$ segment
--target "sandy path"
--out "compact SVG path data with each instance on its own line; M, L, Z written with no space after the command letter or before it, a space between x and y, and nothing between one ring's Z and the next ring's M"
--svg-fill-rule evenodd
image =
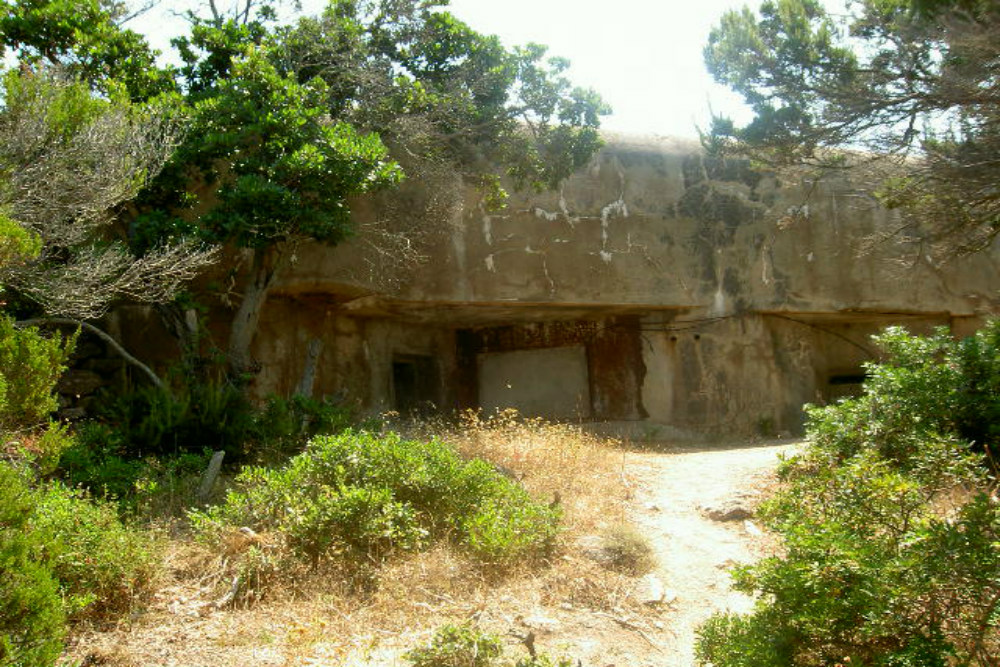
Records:
M751 605L750 598L731 590L727 568L734 564L754 561L768 551L768 538L743 520L717 521L708 518L702 508L718 506L734 500L740 505L751 506L763 487L771 480L780 455L794 451L797 443L724 449L679 449L666 453L633 453L626 458L628 474L638 484L632 518L654 545L660 561L659 574L672 595L676 595L669 624L658 639L666 652L656 662L663 667L689 667L694 665L693 643L697 626L712 613L725 610L746 611Z

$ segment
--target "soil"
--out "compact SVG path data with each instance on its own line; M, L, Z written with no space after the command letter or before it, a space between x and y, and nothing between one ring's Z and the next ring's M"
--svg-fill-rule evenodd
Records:
M367 626L361 613L330 606L321 594L308 601L292 599L242 610L216 610L207 604L214 592L192 586L190 575L163 587L154 605L125 626L79 636L66 657L86 663L120 667L213 667L227 665L291 667L356 665L372 667L405 666L404 651L427 642L435 627L444 622L474 621L487 630L504 637L511 657L527 655L525 636L539 652L567 657L582 667L693 667L697 625L716 611L748 611L753 600L730 589L730 567L751 562L773 551L773 541L755 522L753 508L774 484L774 470L780 456L795 451L799 443L787 442L729 448L668 447L655 451L625 452L621 470L627 488L623 514L652 547L657 561L653 571L643 577L611 575L586 555L586 546L570 545L560 566L545 574L530 573L504 585L476 585L473 589L427 590L416 583L408 587L405 571L396 590L385 592L402 618L391 632ZM413 568L451 568L446 559L418 561ZM593 591L598 584L615 590Z

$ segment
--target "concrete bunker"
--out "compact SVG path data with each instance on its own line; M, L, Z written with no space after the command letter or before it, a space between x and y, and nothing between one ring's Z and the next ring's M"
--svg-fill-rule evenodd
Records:
M505 212L487 212L472 190L425 248L426 262L408 268L388 284L370 279L378 258L365 255L365 244L349 242L335 248L303 244L268 302L253 352L263 370L254 382L258 395L294 392L309 341L321 338L324 350L315 381L316 396L343 397L365 413L515 408L526 415L593 423L609 429L654 437L775 435L801 431L804 403L825 403L859 391L865 363L878 357L869 337L891 323L922 333L943 325L968 336L985 317L1000 311L1000 252L994 249L944 267L920 259L918 236L886 240L864 255L856 253L856 240L886 235L901 223L894 212L880 208L864 186L842 175L818 182L809 174L756 174L746 165L715 164L701 156L697 145L674 140L612 136L598 157L555 192L514 196ZM379 215L371 202L357 209L359 216Z

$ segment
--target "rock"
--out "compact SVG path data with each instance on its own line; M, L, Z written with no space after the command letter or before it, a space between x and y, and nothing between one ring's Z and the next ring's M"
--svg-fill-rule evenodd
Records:
M91 359L79 365L80 368L90 370L99 374L105 377L110 376L120 371L125 365L121 359L108 359L99 358L95 359Z
M72 408L67 408L59 410L56 414L57 418L62 421L76 421L85 418L87 414L86 410L81 407L74 407Z
M586 535L578 539L576 544L579 549L582 556L587 559L602 565L609 565L613 560L613 556L607 549L606 541L601 536L593 535Z
M539 614L526 617L521 620L522 625L528 628L539 632L548 633L554 632L560 628L561 624L558 620Z
M59 393L77 397L89 395L93 393L104 384L103 378L95 372L86 370L73 369L65 372L60 378L56 385L56 389Z
M704 505L699 508L705 516L712 520L721 522L740 521L746 520L753 516L753 513L749 506L746 498L728 499L714 505Z
M661 604L665 601L666 595L666 590L662 581L655 574L647 574L639 580L638 584L637 597L640 602L647 605L656 605Z
M648 511L655 512L660 512L661 510L660 506L655 503L648 503L644 506Z

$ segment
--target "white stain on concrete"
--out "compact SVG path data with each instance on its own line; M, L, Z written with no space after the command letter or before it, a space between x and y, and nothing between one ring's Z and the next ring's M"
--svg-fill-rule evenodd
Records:
M484 239L487 245L493 245L492 226L492 216L484 213L483 220L483 233Z
M710 311L710 316L721 316L726 314L726 298L721 285L720 284L713 298L713 302Z
M556 221L560 216L562 212L554 211L548 211L540 207L536 206L534 209L534 213L536 217L552 222Z

